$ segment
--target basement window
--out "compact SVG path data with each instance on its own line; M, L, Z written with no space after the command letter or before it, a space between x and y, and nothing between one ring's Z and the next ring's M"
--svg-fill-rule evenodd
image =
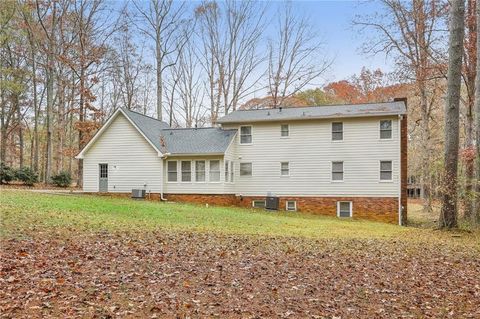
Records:
M265 208L266 204L266 201L264 200L253 200L252 203L252 207L255 208Z
M383 120L381 121L380 122L380 139L391 139L392 137L392 121L390 120Z
M345 218L352 217L352 202L348 201L344 201L340 202L337 202L337 216L341 218Z
M182 177L182 182L191 182L191 172L192 174L191 167L191 161L181 161L181 167L182 173L181 171Z
M296 205L296 201L286 201L286 210L289 211L296 211L297 209Z
M168 161L167 165L167 169L168 173L167 172L168 178L168 182L177 182L178 177L177 176L177 161Z

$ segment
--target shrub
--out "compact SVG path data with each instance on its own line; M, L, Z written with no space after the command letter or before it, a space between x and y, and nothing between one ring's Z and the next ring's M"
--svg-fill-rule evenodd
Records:
M63 171L56 175L52 176L51 179L52 183L57 186L60 187L66 187L70 186L72 179L70 173Z
M32 169L28 167L25 167L18 169L15 174L16 179L22 182L26 185L31 186L38 181L38 176L36 172Z
M0 184L8 183L15 179L15 173L13 169L3 163L1 163L0 166Z

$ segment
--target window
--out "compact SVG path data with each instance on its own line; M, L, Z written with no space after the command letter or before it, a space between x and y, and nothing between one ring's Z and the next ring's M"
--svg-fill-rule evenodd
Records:
M289 174L289 162L281 162L281 176L288 176Z
M390 120L383 120L381 121L380 122L380 139L391 139L392 137L392 121Z
M289 125L281 125L281 137L288 137L289 135Z
M229 162L231 163L230 172L230 182L233 183L234 181L235 166L234 163L235 165L234 161Z
M286 201L286 210L289 211L296 211L296 201Z
M240 176L252 176L252 163L240 163Z
M100 168L100 178L108 178L108 164L99 164Z
M332 140L334 141L343 140L343 123L341 122L333 122L332 125Z
M220 180L220 161L218 160L210 160L209 165L209 181L212 182L219 182Z
M265 200L255 200L253 201L252 202L252 207L255 208L265 208L266 204Z
M191 162L189 161L181 161L181 173L182 177L181 178L182 182L191 182Z
M352 202L337 202L337 216L340 217L352 217Z
M335 181L343 181L343 162L339 161L337 162L332 162L332 180Z
M206 164L204 160L199 160L201 161L195 161L195 181L198 182L205 182L206 178L205 179L206 169Z
M240 144L248 144L252 143L252 126L241 126L240 129Z
M385 181L391 181L392 179L392 161L381 161L380 164L380 180Z
M167 171L168 181L171 182L177 182L177 177L178 179L177 172L177 161L168 161L167 166Z
M229 176L229 162L230 161L226 160L225 159L224 164L225 182L228 182Z

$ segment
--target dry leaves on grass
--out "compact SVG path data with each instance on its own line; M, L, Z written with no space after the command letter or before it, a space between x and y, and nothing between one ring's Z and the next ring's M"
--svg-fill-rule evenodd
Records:
M97 233L76 235L35 234L35 238L2 240L1 244L0 315L7 318L74 317L107 318L112 317L142 317L153 318L176 317L230 317L253 318L267 317L290 318L333 318L450 317L480 318L480 261L477 254L447 247L420 246L398 241L323 240L319 241L278 238L259 238L205 234L170 235L155 233L136 235Z

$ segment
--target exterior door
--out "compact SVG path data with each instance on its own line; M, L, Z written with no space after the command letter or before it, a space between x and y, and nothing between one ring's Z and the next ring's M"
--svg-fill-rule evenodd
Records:
M108 192L108 164L99 164L99 192Z

